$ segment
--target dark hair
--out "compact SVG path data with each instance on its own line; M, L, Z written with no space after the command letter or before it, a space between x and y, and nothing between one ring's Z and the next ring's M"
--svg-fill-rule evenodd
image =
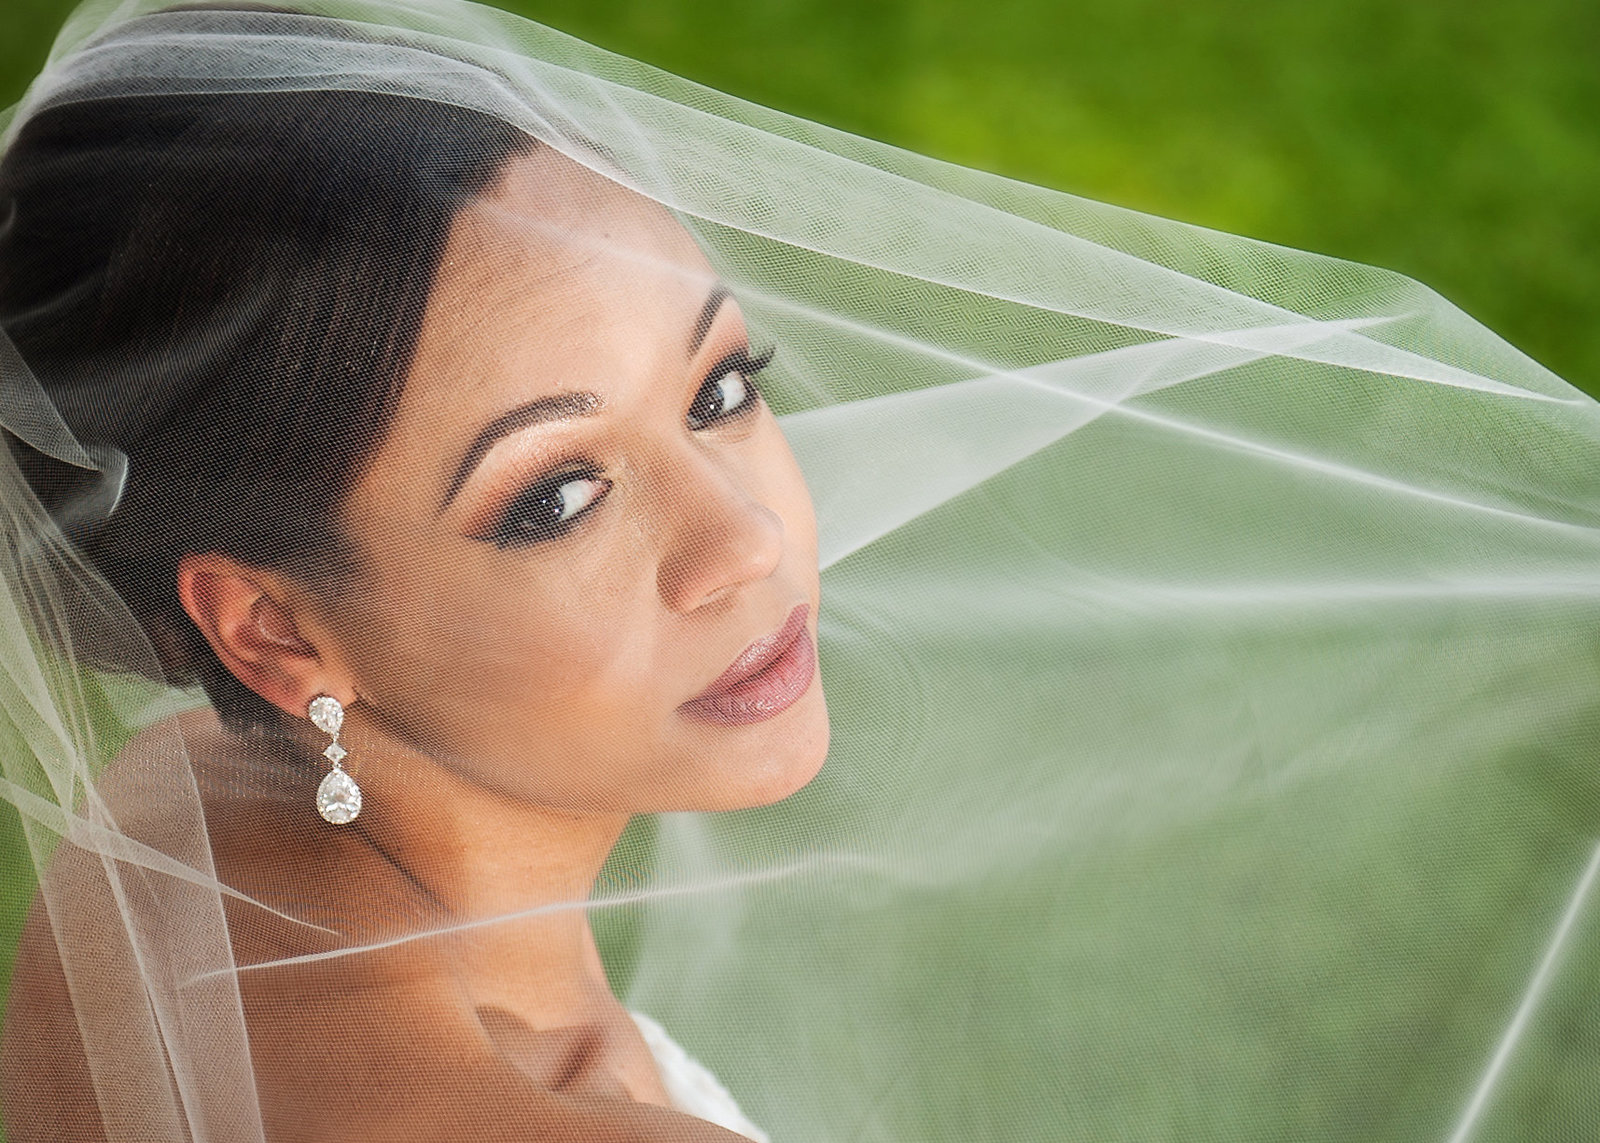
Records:
M63 103L29 117L0 163L0 323L85 446L112 445L130 458L126 491L112 517L80 539L82 549L144 625L169 681L203 685L226 723L236 728L277 726L278 712L226 671L177 602L176 565L183 554L208 550L329 584L348 570L348 549L334 526L337 508L391 421L450 226L462 206L489 187L509 158L536 146L528 136L493 117L429 101L360 91L148 96ZM48 509L61 506L78 472L12 442L24 472Z

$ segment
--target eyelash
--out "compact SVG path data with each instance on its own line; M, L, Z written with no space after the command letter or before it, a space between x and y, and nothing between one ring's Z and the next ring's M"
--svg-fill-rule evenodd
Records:
M500 515L491 531L483 538L502 550L556 539L569 533L576 524L610 492L612 482L601 477L598 469L593 466L566 470L541 480L522 491ZM567 516L560 515L567 510L563 488L581 482L590 482L599 486L587 502Z
M583 466L564 470L540 480L519 493L500 515L490 532L481 538L503 550L535 544L565 536L608 495L613 483L601 476L599 467ZM696 431L751 414L759 404L760 392L754 378L773 361L774 348L753 356L746 347L719 360L700 385L685 417L690 430ZM727 396L721 385L732 374L738 374L741 390L736 404L720 411L707 409L704 415L695 414L708 394L713 398ZM597 486L586 501L568 516L560 515L567 510L563 488L585 481Z

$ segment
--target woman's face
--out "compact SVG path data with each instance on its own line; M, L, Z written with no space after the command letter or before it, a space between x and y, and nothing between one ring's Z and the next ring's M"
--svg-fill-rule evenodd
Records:
M807 783L825 758L829 726L814 651L819 592L815 519L803 478L771 412L756 393L759 353L751 348L741 314L686 231L664 209L545 148L510 161L498 185L459 215L448 241L394 426L353 492L341 523L358 549L357 602L333 615L360 701L350 714L480 784L560 809L638 812L730 808L773 802Z

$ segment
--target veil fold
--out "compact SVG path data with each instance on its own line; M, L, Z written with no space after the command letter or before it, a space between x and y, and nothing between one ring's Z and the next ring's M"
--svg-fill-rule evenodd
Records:
M1600 1121L1600 910L1600 407L1425 287L1392 273L1166 221L938 162L741 102L498 11L454 0L294 0L292 12L92 0L76 13L4 131L8 147L33 116L76 101L337 90L398 95L495 117L674 212L735 294L756 336L780 347L765 391L806 474L821 526L821 644L835 743L821 774L799 794L763 809L637 819L614 851L589 908L615 989L704 1060L775 1140L1429 1139L1578 1138ZM63 977L12 991L11 1012L66 999L94 1079L94 1108L59 1107L62 1138L98 1114L107 1140L265 1140L239 979L266 966L234 963L227 909L272 910L288 925L323 924L329 961L450 933L448 920L397 918L381 937L335 939L338 917L286 915L285 894L252 892L218 879L196 770L170 717L207 700L164 679L156 647L76 545L77 528L115 514L125 465L68 426L23 353L0 333L0 424L37 452L100 474L70 506L40 504L10 450L0 456L0 752L10 874L41 890L27 941L54 944ZM16 1073L44 1046L6 1036L4 1066ZM7 1110L14 1140L51 1136Z

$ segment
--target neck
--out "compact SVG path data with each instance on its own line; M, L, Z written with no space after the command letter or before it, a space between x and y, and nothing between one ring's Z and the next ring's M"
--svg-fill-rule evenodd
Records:
M601 1005L613 1003L582 902L587 901L603 863L628 820L626 813L585 814L531 805L472 782L405 748L368 749L348 767L363 789L364 808L355 826L443 908L447 921L468 926L452 938L462 962L465 985L477 1005L505 1007L534 1026L557 1027L579 1022Z

